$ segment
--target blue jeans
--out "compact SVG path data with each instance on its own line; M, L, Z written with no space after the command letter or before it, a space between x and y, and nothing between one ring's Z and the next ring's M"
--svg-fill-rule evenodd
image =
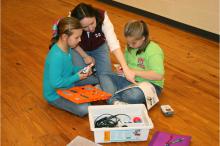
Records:
M100 79L100 84L103 90L113 95L107 102L109 103L107 104L113 104L114 101L117 100L125 102L131 104L145 103L145 98L144 94L141 89L138 88L138 87L125 90L116 94L115 93L115 92L124 88L132 84L132 83L128 81L125 77L119 76L115 74L106 74L100 76L101 80ZM162 88L158 87L160 86L153 85L155 88L158 96L161 92Z
M91 105L90 103L78 104L72 102L62 97L59 98L54 101L48 103L58 108L69 112L79 116L82 117L88 114L88 106ZM83 80L79 81L74 84L77 86L82 86L87 84L91 84L92 81L95 84L99 83L98 82L97 78L95 78L92 76L89 77Z
M112 71L112 67L110 58L109 49L106 43L105 43L98 48L92 51L86 51L86 53L94 58L96 63L95 66L96 71L96 75L100 80L99 75L107 73L111 73ZM84 62L83 58L73 49L73 64L75 65L84 67L87 66Z

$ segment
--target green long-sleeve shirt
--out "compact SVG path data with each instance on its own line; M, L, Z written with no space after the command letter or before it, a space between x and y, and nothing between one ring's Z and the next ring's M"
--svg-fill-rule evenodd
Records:
M56 92L57 89L64 88L69 88L75 85L73 83L79 80L79 76L77 73L81 68L77 66L74 66L72 62L72 52L71 47L68 52L68 53L65 52L60 49L57 44L54 44L48 54L46 58L45 66L44 69L43 88L43 94L46 100L50 102L55 100L59 98L60 97Z

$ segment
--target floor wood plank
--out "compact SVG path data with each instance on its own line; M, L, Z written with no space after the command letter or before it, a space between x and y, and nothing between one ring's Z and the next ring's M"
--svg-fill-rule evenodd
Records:
M55 146L65 145L78 135L82 136L94 141L93 133L89 129L88 117L80 118L64 111L59 110L47 104L42 96L42 81L44 62L48 51L48 47L50 40L52 23L59 18L68 14L71 9L84 0L40 0L36 1L32 0L25 1L17 0L2 0L2 5L1 54L1 88L2 97L1 100L1 144L4 146L9 146L13 145L20 146L30 145ZM135 19L141 19L149 24L151 39L155 41L163 48L165 55L165 86L159 104L148 112L154 124L154 128L150 132L149 137L147 142L133 142L102 144L108 146L146 146L156 130L174 133L192 135L192 142L191 146L217 146L219 143L219 44L215 42L158 22L112 6L93 0L87 1L94 6L107 10L123 49L126 43L123 34L123 29L124 25L128 20ZM175 115L169 118L165 117L161 114L160 107L163 104L169 104L175 109ZM117 62L114 56L111 53L111 57L113 64Z

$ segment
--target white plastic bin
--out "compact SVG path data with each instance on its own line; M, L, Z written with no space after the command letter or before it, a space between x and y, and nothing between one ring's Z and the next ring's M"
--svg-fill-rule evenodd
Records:
M89 112L89 116L90 128L94 133L94 138L96 143L104 143L115 142L136 141L146 141L148 137L149 131L149 130L153 128L153 124L151 120L148 115L146 108L144 104L129 104L127 105L107 105L89 106L88 110ZM120 125L116 127L110 128L95 128L95 123L93 122L97 119L96 118L104 114L112 114L110 115L125 114L129 116L123 116L123 115L119 117L123 123L119 122ZM141 118L141 122L135 123L133 119L137 117ZM129 127L122 127L122 125L126 125Z

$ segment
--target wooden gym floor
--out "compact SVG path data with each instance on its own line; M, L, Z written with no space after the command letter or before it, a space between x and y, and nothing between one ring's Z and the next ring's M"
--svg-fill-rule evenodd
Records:
M51 28L54 21L60 17L66 16L71 9L84 0L29 0L25 1L19 0L2 0L1 47L1 94L1 142L2 146L60 146L65 145L78 135L82 136L94 141L93 134L90 130L88 117L81 118L55 108L47 104L42 96L42 79L44 63L51 35ZM102 144L108 146L146 146L152 136L157 130L180 134L191 135L192 139L191 146L217 146L219 143L219 44L192 34L135 14L94 0L91 0L87 2L108 12L109 16L115 26L115 30L120 41L122 48L126 45L122 32L124 24L129 20L134 19L141 19L149 24L151 39L155 40L163 48L165 55L165 67L166 71L165 80L165 86L158 105L148 112L154 124L154 129L151 130L147 142L136 142L118 143ZM170 104L175 111L175 116L168 118L163 116L160 110L160 104ZM112 62L116 64L116 59L111 54Z

